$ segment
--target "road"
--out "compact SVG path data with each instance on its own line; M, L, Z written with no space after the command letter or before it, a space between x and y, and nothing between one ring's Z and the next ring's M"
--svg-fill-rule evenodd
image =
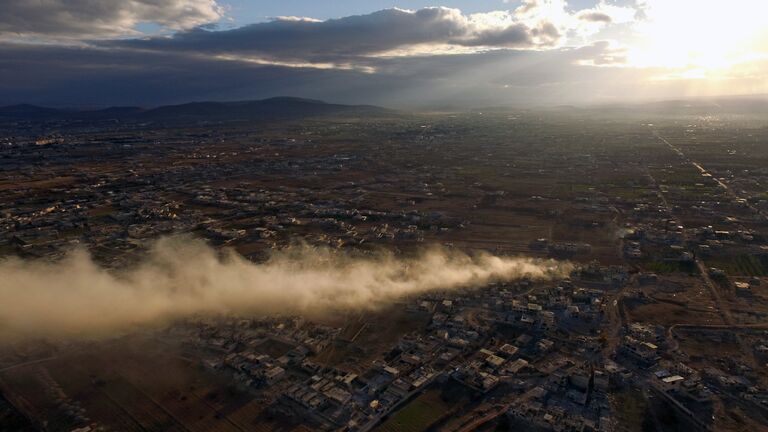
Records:
M680 148L673 145L656 131L654 131L654 136L664 143L673 151L698 170L699 170L702 176L710 178L717 183L719 187L723 189L729 197L736 200L744 199L737 193L725 182L711 174L706 168L699 163L692 160L688 157L685 154ZM768 220L768 216L762 211L747 202L744 204L756 214Z
M679 344L674 333L678 329L682 328L687 329L716 330L741 330L768 329L768 323L746 324L727 325L686 323L678 323L669 327L667 331L667 339L674 345L670 345L670 349L674 351L679 348Z
M484 415L459 428L454 430L454 432L471 432L483 425L494 420L508 411L514 405L526 402L534 396L538 392L535 387L528 391L518 398L514 398L511 402L501 405L494 406L493 408Z
M625 285L620 288L616 293L609 297L606 317L607 321L607 326L606 343L603 349L603 355L607 358L611 358L615 352L621 340L621 330L624 325L624 317L621 310L622 306L621 301L625 291L629 286L633 285L634 277Z
M52 356L26 361L7 366L0 368L0 373L27 366L44 363L64 357L85 352L93 348L89 346L80 346L61 350ZM103 342L101 346L107 347L119 344L122 341L118 340Z
M24 362L15 364L1 368L0 369L0 373L23 367L47 362L59 358L58 354L57 356L53 356L34 360Z
M720 294L718 285L710 278L708 269L700 258L696 257L695 262L700 272L702 280L708 289L720 315L726 326L733 328L735 322L729 307L723 300ZM711 175L703 166L687 157L682 150L672 144L658 133L655 130L653 135L665 144L685 161L693 166L705 176L713 180L725 191L727 195L733 199L739 199L738 195L725 183ZM749 361L751 367L755 368L759 367L750 347L744 341L740 334L735 334L736 338L741 350ZM651 174L649 174L657 188L658 194L662 200L670 215L673 215L673 207L669 205L664 194ZM686 245L689 240L687 232L684 228L683 233L683 241ZM671 327L668 331L668 336L674 337ZM680 346L675 339L675 349ZM754 208L751 209L759 214L761 213Z

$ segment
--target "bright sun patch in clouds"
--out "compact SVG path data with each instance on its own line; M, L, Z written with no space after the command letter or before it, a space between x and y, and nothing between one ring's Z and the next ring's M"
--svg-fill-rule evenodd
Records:
M66 104L75 99L89 105L106 104L156 105L212 98L227 99L258 98L290 94L347 103L368 103L407 107L452 104L483 107L498 104L554 104L729 95L768 95L768 0L500 0L476 2L339 2L335 3L366 3L367 7L317 9L317 0L297 0L266 7L266 2L213 0L0 0L0 103Z
M762 59L768 52L768 31L764 20L768 14L768 3L760 0L731 0L724 2L693 0L647 0L643 5L646 18L636 24L638 39L626 55L631 66L683 69L689 71L688 78L700 78L725 73L730 69L742 63Z

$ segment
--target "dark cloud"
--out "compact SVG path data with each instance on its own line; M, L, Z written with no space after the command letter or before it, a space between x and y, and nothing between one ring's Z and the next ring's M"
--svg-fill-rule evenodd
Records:
M169 36L126 39L105 39L97 34L89 41L81 40L65 45L0 41L0 104L18 103L73 106L134 105L148 106L202 100L238 100L282 96L300 96L344 103L371 103L394 107L423 107L433 105L478 106L510 103L547 105L588 99L594 86L610 81L611 70L595 66L622 63L624 54L602 43L577 49L561 47L575 15L567 14L553 21L535 13L540 4L530 0L523 5L529 9L523 17L516 11L466 15L456 9L437 7L410 11L395 9L325 21L296 17L287 17L222 32L199 26ZM67 24L61 16L42 18L32 26L23 26L23 20L33 20L35 13L18 0L7 0L12 13L0 15L0 34L24 27L37 34L77 34L85 19L93 19L92 29L117 20L126 28L154 7L167 6L151 20L168 26L208 19L191 8L185 12L190 21L180 20L174 10L181 0L105 2L93 0L70 0L68 12L77 18ZM194 0L187 5L215 5L214 0ZM93 11L79 12L93 2ZM104 9L114 5L114 14Z
M134 105L149 106L198 100L244 100L286 95L308 97L343 103L370 103L394 107L422 107L448 104L459 107L507 104L559 104L565 101L586 100L596 83L610 81L613 73L610 69L575 65L580 60L598 58L607 48L601 44L580 49L561 49L546 51L501 50L471 54L367 59L366 65L377 69L376 74L353 70L325 69L307 67L284 67L181 53L44 45L0 44L0 57L3 61L0 71L0 105L24 102L44 105L75 106Z
M421 45L487 46L498 47L529 48L549 47L559 42L560 34L553 24L544 22L533 28L515 20L509 13L494 13L481 16L462 14L459 10L439 7L409 11L394 8L368 14L324 21L319 21L284 18L225 31L211 31L199 28L178 33L172 36L109 42L108 45L150 50L246 55L269 59L304 61L336 61Z
M487 30L473 39L464 43L468 45L487 46L512 46L516 45L520 46L533 45L532 34L533 30L522 24L518 24L499 29Z
M184 29L216 21L222 17L223 9L213 0L1 0L0 5L0 36L13 37L25 36L39 38L56 38L109 37L136 33L134 27L138 24L144 22L154 23L172 29Z
M587 11L580 13L576 16L581 20L590 22L610 24L613 21L611 16L606 13L598 11Z

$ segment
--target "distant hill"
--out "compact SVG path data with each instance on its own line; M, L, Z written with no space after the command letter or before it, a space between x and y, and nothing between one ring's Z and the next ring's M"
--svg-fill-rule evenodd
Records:
M582 105L530 106L508 105L474 108L473 111L491 112L528 111L543 111L561 114L611 117L632 115L637 116L655 116L726 115L755 116L768 115L768 95L749 95L743 96L704 97L631 103L632 102L622 102Z
M3 107L0 107L0 117L33 119L40 119L54 117L61 114L61 110L36 106L27 104L20 104L16 105L12 105Z
M768 113L768 98L764 94L754 96L740 96L709 98L697 98L652 102L636 104L613 104L589 107L588 110L623 112L632 112L674 115L711 115L726 114L743 115L760 115Z
M143 112L140 117L155 120L186 119L207 120L242 120L296 118L318 116L345 114L359 115L382 114L388 110L378 107L366 105L350 105L332 104L317 100L285 97L277 97L263 100L232 102L196 102L179 105L164 106Z
M254 121L288 119L323 116L343 115L358 116L372 116L390 114L394 112L383 108L369 105L347 105L327 103L317 100L288 97L276 97L262 100L227 102L195 102L177 105L171 105L148 109L136 107L114 107L98 110L79 110L57 109L28 105L16 105L0 107L0 118L35 121L56 120L88 121L113 120L128 122L166 122L175 123L209 121Z

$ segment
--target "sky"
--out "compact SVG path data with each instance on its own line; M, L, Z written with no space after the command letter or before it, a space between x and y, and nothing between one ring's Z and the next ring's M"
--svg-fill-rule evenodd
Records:
M125 105L149 106L205 100L242 100L281 96L307 97L340 103L376 104L396 108L579 105L733 95L768 95L768 28L762 21L768 14L768 2L761 0L446 0L434 2L409 0L135 0L4 0L0 20L0 104L29 103L53 106L91 107Z

